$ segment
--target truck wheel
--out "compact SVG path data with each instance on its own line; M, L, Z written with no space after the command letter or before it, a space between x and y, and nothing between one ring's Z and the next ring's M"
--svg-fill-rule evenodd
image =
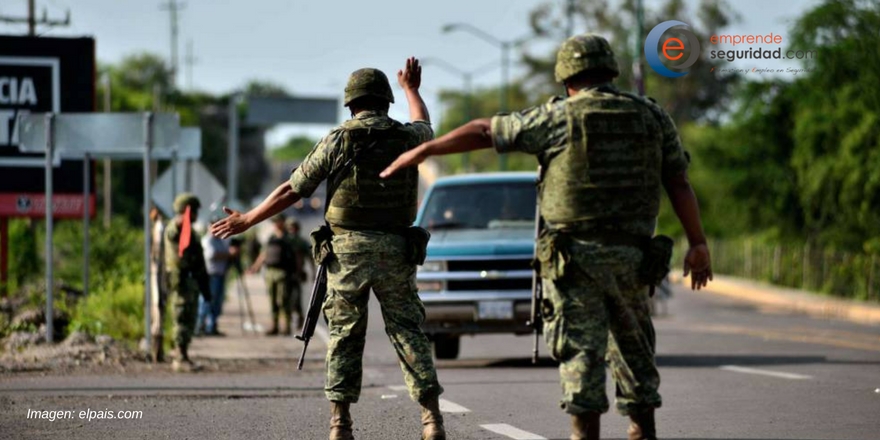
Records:
M438 335L434 336L434 348L437 359L444 359L448 360L455 359L458 357L460 349L460 336Z

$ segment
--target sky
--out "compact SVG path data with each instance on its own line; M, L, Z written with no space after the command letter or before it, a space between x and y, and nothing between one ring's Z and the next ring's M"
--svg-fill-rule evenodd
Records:
M462 31L443 34L442 27L450 23L468 23L502 40L512 40L529 34L528 15L543 0L455 0L433 1L372 0L364 2L347 0L306 1L302 0L187 0L179 15L179 88L188 89L188 71L185 62L187 43L191 41L196 62L192 65L192 84L195 88L215 93L227 93L241 86L250 79L268 80L282 84L295 95L340 98L349 73L361 67L376 67L386 72L392 80L408 56L439 58L465 71L479 68L500 59L501 49ZM47 36L92 36L96 38L97 56L100 62L113 63L130 54L147 51L170 57L170 14L159 6L166 0L37 0L38 17L46 9L50 19L62 19L66 10L71 10L71 26L64 28L39 28L39 34ZM730 34L764 34L771 31L785 36L792 20L819 0L738 0L729 2L743 19L728 29ZM440 90L462 88L462 77L428 63L423 72L422 93L435 118L441 113L437 94ZM287 126L270 134L269 145L279 143L292 134L313 134L328 130L325 126ZM0 4L0 16L25 16L27 0L3 0ZM474 78L476 87L500 84L500 69L485 71ZM406 119L408 115L401 90L394 84L398 104L392 107L391 117ZM0 23L0 34L24 34L27 26ZM662 0L644 0L647 8L661 4ZM700 0L684 0L693 9ZM513 75L523 72L514 62ZM588 31L577 26L576 32ZM341 110L340 118L348 114Z

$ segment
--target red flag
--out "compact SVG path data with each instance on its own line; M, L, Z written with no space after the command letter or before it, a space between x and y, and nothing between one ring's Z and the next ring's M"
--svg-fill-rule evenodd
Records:
M178 253L181 258L182 257L186 249L190 246L192 233L191 224L191 207L187 206L183 215L183 221L181 233L180 235Z

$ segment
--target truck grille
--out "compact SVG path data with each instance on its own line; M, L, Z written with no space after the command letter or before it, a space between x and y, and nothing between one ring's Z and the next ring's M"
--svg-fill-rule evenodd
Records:
M531 259L499 259L497 260L451 260L447 261L448 271L452 272L461 271L497 271L520 270L532 270L531 263Z
M481 280L474 280L448 281L447 289L450 291L469 291L492 290L530 290L532 287L532 281L529 277L525 279L503 279Z

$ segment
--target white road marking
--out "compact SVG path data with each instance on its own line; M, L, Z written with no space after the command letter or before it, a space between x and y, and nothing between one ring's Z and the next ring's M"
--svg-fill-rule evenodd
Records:
M448 400L444 399L439 399L439 407L442 412L451 413L464 413L471 412L471 410L467 408ZM391 385L386 388L395 391L408 391L407 385Z
M547 440L547 438L539 435L522 430L507 424L486 424L484 425L480 425L482 428L495 433L503 435L516 440Z
M781 372L766 370L742 367L730 365L720 367L721 370L750 374L762 375L787 379L796 380L803 380L812 379L812 376L792 373Z
M448 413L465 413L470 412L470 410L462 406L448 400L444 399L440 399L439 402L440 411Z

